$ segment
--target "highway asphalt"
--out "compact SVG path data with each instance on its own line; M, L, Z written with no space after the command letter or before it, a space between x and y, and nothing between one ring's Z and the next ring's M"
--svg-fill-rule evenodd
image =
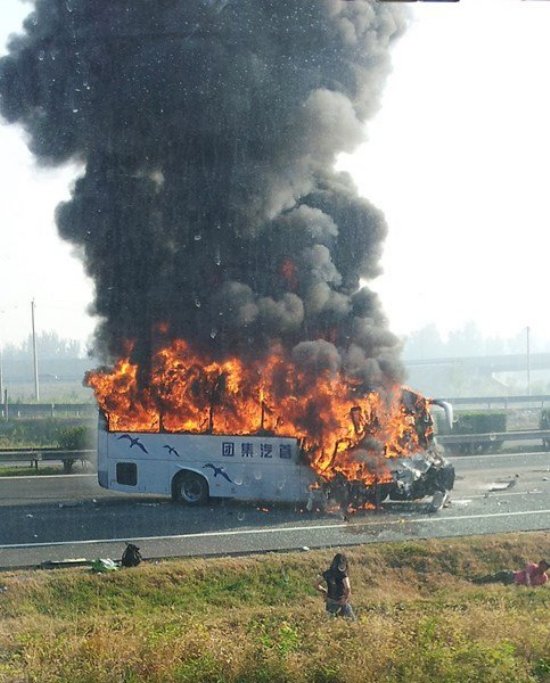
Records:
M498 533L512 531L550 529L550 453L524 453L453 457L457 478L450 505L436 514L431 514L423 502L386 504L378 511L357 513L347 519L341 511L313 512L286 507L238 504L230 501L214 501L204 508L184 508L166 499L150 496L131 496L100 489L94 474L83 474L0 478L0 568L38 565L44 562L68 559L120 558L126 542L132 540L140 546L144 557L149 559L176 556L207 556L321 547L341 547L369 542Z

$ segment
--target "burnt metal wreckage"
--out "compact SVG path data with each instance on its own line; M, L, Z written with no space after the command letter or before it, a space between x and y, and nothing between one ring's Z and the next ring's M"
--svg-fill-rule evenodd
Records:
M443 448L437 443L433 427L433 419L428 409L418 411L420 395L405 388L402 394L402 403L404 410L415 418L415 425L421 450L412 455L392 457L386 457L385 446L367 434L357 448L350 451L350 459L365 462L374 474L371 483L367 484L363 480L351 479L340 472L330 481L325 483L322 488L327 499L335 502L343 509L354 511L367 508L379 508L383 502L394 501L404 502L421 500L431 497L429 512L438 512L448 503L455 480L455 468L445 457ZM451 405L445 401L431 400L426 404L438 405L444 410L448 427L452 425L453 418ZM353 410L351 417L358 432L360 408Z
M383 503L389 501L416 501L431 497L430 511L437 512L447 503L455 481L455 471L453 465L444 458L438 446L409 458L393 458L388 464L391 480L375 481L369 486L358 480L349 480L341 474L322 486L327 498L334 501L343 509L356 510L370 506L377 508Z

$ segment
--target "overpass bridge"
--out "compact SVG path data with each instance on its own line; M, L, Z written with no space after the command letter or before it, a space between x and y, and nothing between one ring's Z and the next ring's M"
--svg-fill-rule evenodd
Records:
M417 369L425 367L436 368L459 369L489 375L500 372L529 371L550 369L550 353L532 353L528 354L508 354L487 356L453 357L418 359L404 359L405 366L409 369Z

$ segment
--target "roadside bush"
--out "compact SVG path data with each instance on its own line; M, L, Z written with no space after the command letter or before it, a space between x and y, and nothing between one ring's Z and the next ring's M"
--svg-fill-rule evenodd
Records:
M65 451L77 451L91 449L93 446L93 437L90 428L84 425L69 427L59 430L57 438L59 448ZM67 459L63 461L64 472L69 473L72 471L72 466L77 458L72 459Z
M62 418L30 419L12 419L0 423L0 448L54 448L60 445L59 438L60 432L83 428L91 434L92 430L87 421L81 418ZM88 445L83 448L93 447ZM91 443L91 437L87 443Z
M57 446L58 440L57 436L61 427L69 427L75 425L76 420L62 420L50 418L48 419L11 419L5 422L0 425L0 444L2 448L35 448L33 447L53 448ZM83 422L79 419L78 424Z
M92 437L91 430L87 427L83 425L78 425L80 426L69 427L59 430L57 438L59 447L65 450L82 450L92 448Z
M454 428L455 432L461 434L477 434L506 431L507 423L507 416L505 412L501 411L493 411L473 412L469 412L459 413L457 421Z
M477 434L489 434L507 431L507 414L502 411L473 411L460 413L453 427L453 433L458 434L470 435ZM480 439L479 441L464 443L459 446L459 450L464 453L474 453L486 450L493 452L498 451L503 444L503 440L496 440Z
M67 451L92 450L95 446L95 429L88 418L14 418L7 421L0 421L0 449L38 449L53 450L57 449ZM70 472L77 457L64 461L65 472ZM56 457L46 457L42 459L56 460Z

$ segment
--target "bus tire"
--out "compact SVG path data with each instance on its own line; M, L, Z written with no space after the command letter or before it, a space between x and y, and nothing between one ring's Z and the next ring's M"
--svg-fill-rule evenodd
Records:
M205 504L209 497L209 491L208 484L205 478L193 472L187 471L183 471L174 478L173 487L173 496L174 500L189 506L199 506Z

